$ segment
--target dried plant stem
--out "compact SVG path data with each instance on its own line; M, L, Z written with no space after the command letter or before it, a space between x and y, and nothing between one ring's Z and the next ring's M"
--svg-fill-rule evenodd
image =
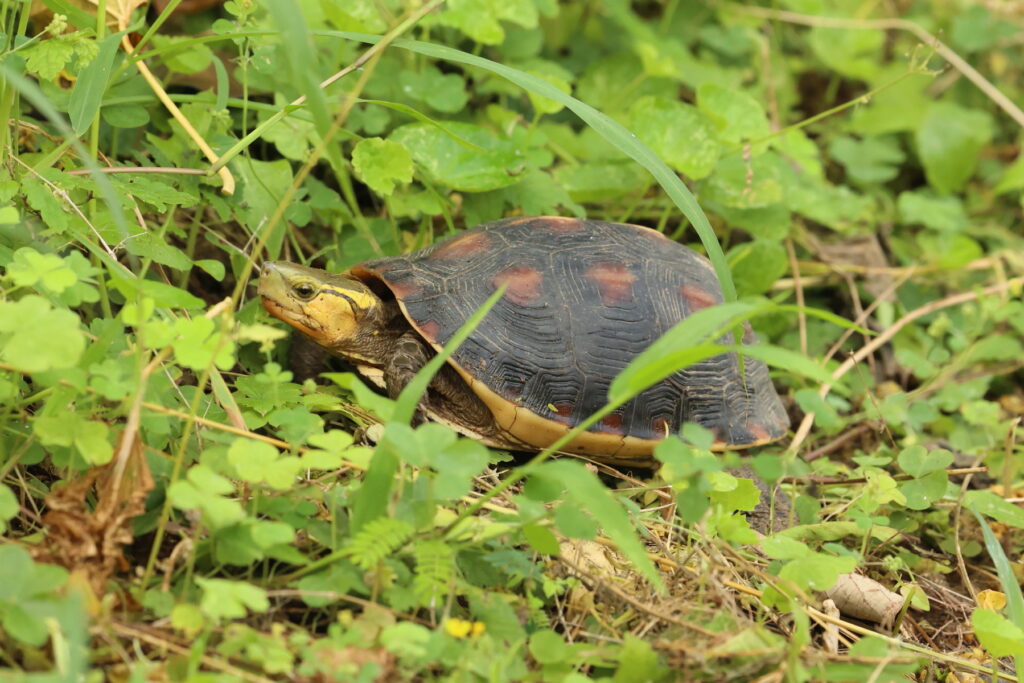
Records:
M940 310L976 300L982 296L1001 293L1018 286L1024 286L1024 277L1017 277L978 291L956 294L920 307L904 315L891 326L851 356L832 373L832 382L822 385L818 394L824 399L836 382L866 357L893 339L901 329L915 320ZM816 414L810 411L804 417L788 449L788 454L795 454L808 435Z
M138 59L135 63L136 68L164 106L208 159L215 165L220 158L166 93L158 79L154 76L144 61ZM217 172L223 182L221 192L226 195L234 195L235 187L235 180L230 171L225 167L220 167ZM122 36L121 43L126 53L131 54L134 48L127 33ZM125 19L121 19L121 30L125 30Z
M152 646L168 650L182 656L194 656L193 648L178 644L162 634L157 635L151 632L153 630L116 622L110 622L110 628L120 637L140 640ZM250 681L257 683L272 683L273 679L268 678L254 674L204 654L200 654L199 659L203 665L209 668L229 675L239 680Z

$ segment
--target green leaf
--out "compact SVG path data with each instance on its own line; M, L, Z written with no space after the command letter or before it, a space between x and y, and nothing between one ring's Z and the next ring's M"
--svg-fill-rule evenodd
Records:
M789 268L788 260L785 248L778 241L762 240L753 240L736 246L727 253L727 258L735 278L738 294L742 296L761 294L768 291Z
M697 107L714 123L718 130L717 135L721 141L735 145L767 136L771 131L764 108L758 100L747 94L734 89L725 87L716 83L708 82L700 85L697 90Z
M227 497L234 494L234 487L228 479L216 473L209 466L198 464L189 468L185 480L176 481L168 488L168 498L175 507L186 510L193 509L202 509L205 523L214 529L222 528L239 521L245 517L245 512L238 502Z
M655 681L661 679L664 672L659 666L659 659L658 654L649 642L631 634L626 634L619 656L619 665L613 678L614 683L634 683L640 681Z
M249 611L262 612L267 610L270 604L263 589L242 581L196 577L195 580L203 592L200 602L200 608L206 616L215 621L226 619L241 619L247 616Z
M851 30L843 28L812 27L810 34L810 43L817 57L830 68L846 76L857 79L870 80L880 72L883 61L881 53L885 40L885 35L882 31L862 30Z
M944 495L948 482L948 474L942 470L929 473L904 483L900 486L900 491L906 499L905 506L913 510L924 510L929 508L934 501L939 499Z
M38 41L22 50L21 54L26 60L25 65L28 72L37 74L42 81L53 81L64 67L69 63L75 52L75 43L68 39L59 36Z
M585 164L559 166L554 172L554 177L558 185L565 190L573 200L581 202L606 200L641 192L649 186L649 177L642 167L632 162L593 162Z
M975 634L982 645L993 657L1024 656L1024 630L995 611L988 609L978 608L973 611L971 617L971 623Z
M579 462L564 459L546 462L536 471L543 471L545 477L553 478L564 485L567 498L586 510L603 529L605 533L639 572L659 590L663 588L663 582L654 565L647 555L638 537L637 532L625 510L608 488Z
M648 96L636 100L630 108L628 118L630 127L646 145L658 151L661 157L674 169L694 179L700 179L710 174L718 160L720 145L715 139L714 129L706 117L695 107L666 97Z
M472 192L481 192L511 185L519 180L507 170L522 161L512 143L498 138L484 128L469 123L447 122L446 128L477 146L479 150L468 148L435 126L424 123L407 124L394 130L389 139L404 146L420 168L424 169L432 180L457 190Z
M712 488L708 495L711 501L720 505L729 511L751 511L755 509L760 501L761 492L751 479L735 477L725 472L712 472L707 475L712 484Z
M850 137L842 136L833 140L829 147L829 153L844 166L849 178L856 183L864 184L883 183L895 178L905 157L895 137L875 136L859 140Z
M965 492L964 499L964 505L997 521L1018 528L1024 529L1024 509L1007 501L989 490L974 490Z
M897 204L900 222L904 224L920 224L939 231L953 233L964 231L969 227L969 220L960 198L951 196L945 197L937 197L926 191L906 191L899 194Z
M56 254L42 254L30 247L22 247L15 252L12 260L7 266L7 276L11 278L17 286L32 287L38 284L44 289L54 293L60 293L75 284L78 280L77 274L67 261Z
M560 551L558 540L552 532L546 527L539 524L528 524L523 527L524 537L531 548L538 552L549 555L558 555Z
M234 359L235 343L219 330L215 321L209 318L199 316L191 319L179 318L174 322L171 342L176 358L183 366L196 370L203 370L212 363L222 370L229 370L234 364Z
M49 301L36 295L28 295L15 302L0 300L0 359L20 371L29 373L75 366L85 348L85 338L80 329L79 317L67 309L53 309Z
M360 141L353 150L352 163L358 177L377 193L383 195L390 195L394 190L396 182L404 184L411 182L413 175L413 162L409 152L404 145L394 141L377 138L368 138Z
M282 456L275 447L259 441L238 437L229 447L227 455L228 460L235 469L241 479L253 484L264 484L278 490L287 490L293 486L296 478L302 467L302 463L297 456Z
M98 53L93 59L80 73L69 98L68 111L71 126L76 134L81 135L88 129L98 112L109 82L114 60L117 55L122 33L115 33L107 36L100 41Z
M915 137L918 153L924 167L927 180L939 193L946 194L961 190L969 178L973 175L981 149L991 140L993 133L992 119L986 111L965 108L949 102L936 102L930 106L923 122Z
M6 533L8 527L7 522L18 514L20 510L20 506L17 497L9 487L0 483L0 534Z
M937 449L930 452L923 446L915 445L903 449L896 458L901 470L914 477L920 477L933 472L944 469L950 465L954 459L953 454L943 449Z
M564 641L563 637L551 630L540 630L531 635L529 643L529 652L539 664L555 664L566 660L572 656L572 651L569 645Z
M450 0L444 4L444 10L436 15L436 23L457 28L475 41L490 45L497 45L505 39L505 32L500 22L504 20L515 23L525 28L537 27L538 16L537 9L532 0Z

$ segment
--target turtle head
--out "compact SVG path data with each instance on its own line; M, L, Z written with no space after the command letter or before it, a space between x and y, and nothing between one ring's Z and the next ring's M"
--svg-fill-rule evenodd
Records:
M381 325L383 314L383 301L363 283L348 276L283 261L268 261L263 264L258 286L258 293L266 310L272 315L284 321L302 332L318 344L340 355L371 361L376 360L359 351L366 340L374 335Z

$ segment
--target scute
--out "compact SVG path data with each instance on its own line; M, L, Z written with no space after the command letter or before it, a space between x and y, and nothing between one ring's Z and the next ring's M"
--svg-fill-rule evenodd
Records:
M547 424L558 434L604 405L611 382L621 369L664 333L690 313L723 300L720 287L708 259L654 231L637 226L564 218L510 219L482 225L410 255L367 262L350 271L360 279L381 281L391 289L414 327L439 349L502 283L507 292L465 343L453 353L452 363L495 412L501 426L526 442ZM567 450L599 455L648 453L655 443L690 420L713 430L722 447L740 447L778 439L790 424L763 362L745 358L745 377L741 376L735 354L725 354L700 362L647 389Z

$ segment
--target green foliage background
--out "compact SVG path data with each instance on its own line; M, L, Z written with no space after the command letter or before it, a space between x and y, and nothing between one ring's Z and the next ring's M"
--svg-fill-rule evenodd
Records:
M0 158L0 662L39 679L166 676L174 680L251 679L660 680L784 675L789 680L890 680L914 670L980 669L983 658L1024 656L1021 566L1021 452L1014 430L1024 412L1024 242L1022 238L1024 55L1024 17L1014 5L953 0L724 2L592 0L231 0L192 14L179 1L135 9L130 2L3 1ZM524 464L432 424L409 428L410 402L381 399L347 372L329 373L329 384L297 383L287 364L289 340L246 289L256 261L286 258L340 270L371 257L411 251L460 229L508 215L569 215L649 225L710 255L731 302L681 330L613 386L613 401L635 391L644 375L680 366L741 319L752 316L793 417L817 416L808 439L762 449L751 463L767 481L784 480L794 503L794 528L761 540L741 516L757 498L752 486L722 471L735 457L710 454L707 434L692 429L660 446L656 472L597 473L570 459ZM908 596L914 636L903 640L858 632L838 655L822 648L816 606L820 591L855 569ZM848 372L839 363L896 324L891 342ZM141 62L184 115L174 120L139 68ZM974 597L984 588L1005 593L1007 608ZM384 423L377 446L365 446L361 428ZM211 167L195 136L222 159ZM982 466L968 481L948 469ZM988 655L967 657L975 638ZM839 368L831 393L818 389Z

